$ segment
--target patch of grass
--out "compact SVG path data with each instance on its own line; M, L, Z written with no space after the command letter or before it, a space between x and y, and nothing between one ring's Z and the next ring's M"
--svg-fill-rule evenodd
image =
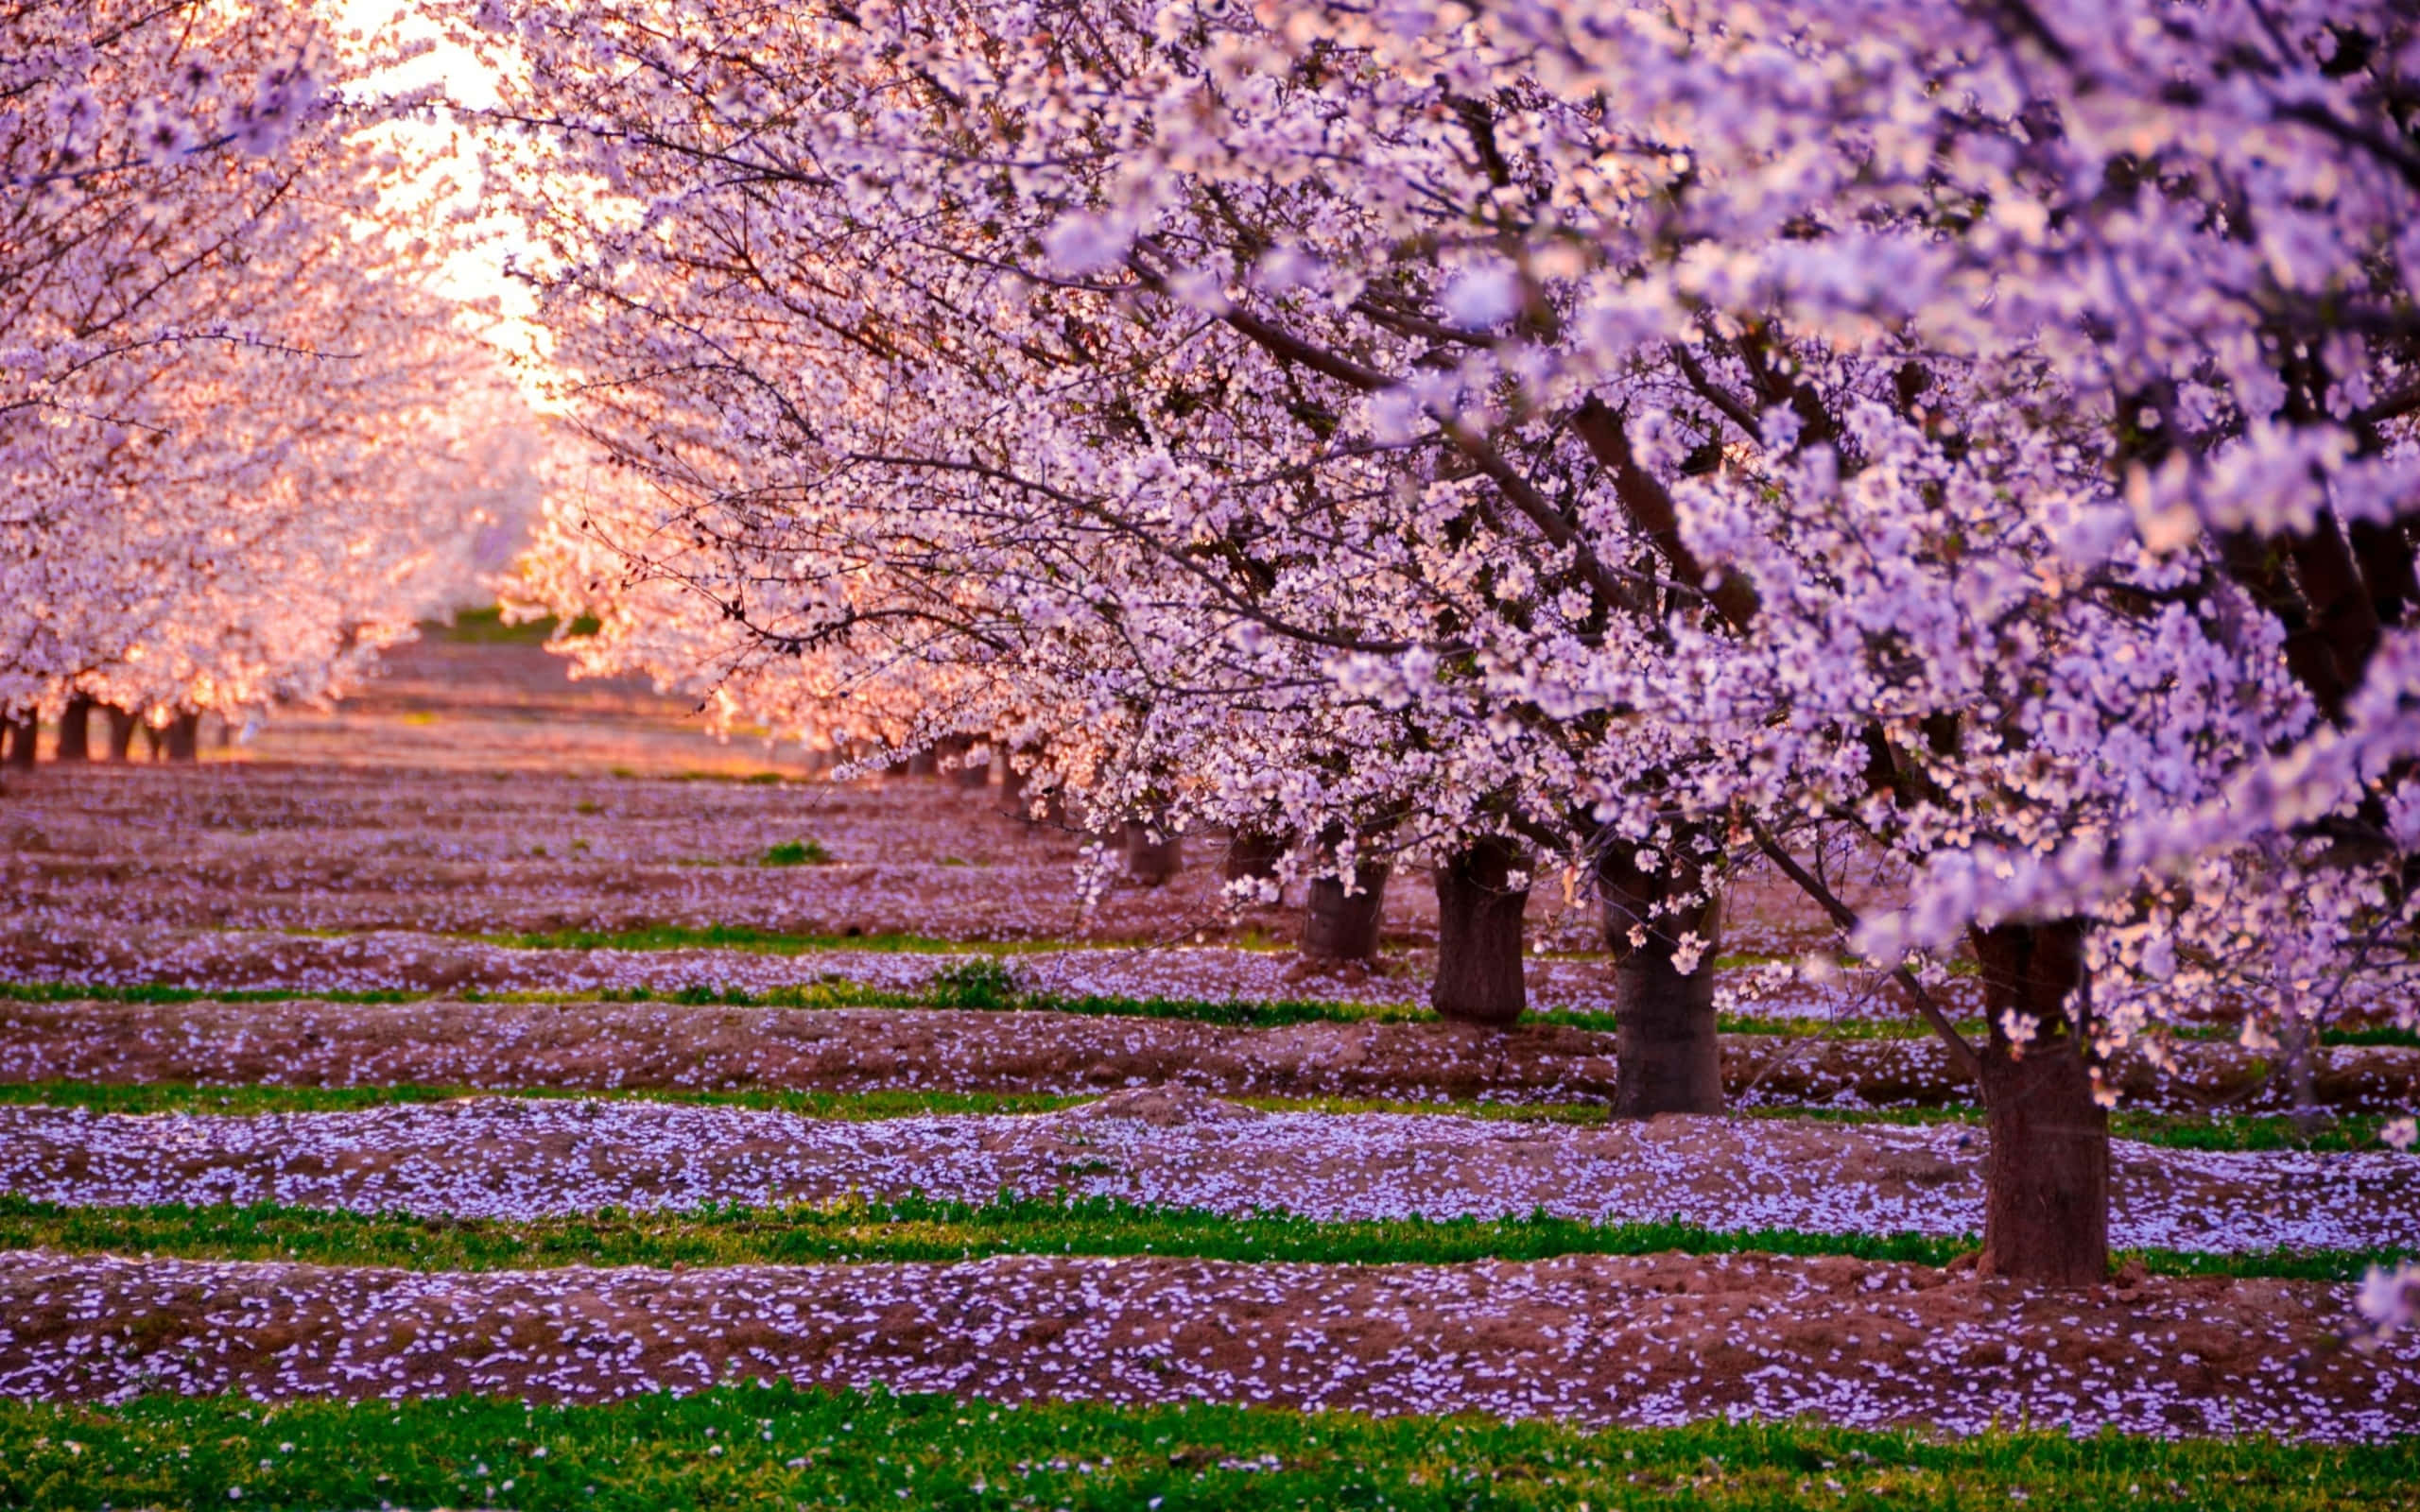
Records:
M758 858L761 865L774 867L818 866L831 862L832 856L818 840L787 841L769 848Z
M2221 1152L2307 1151L2325 1153L2394 1153L2377 1138L2387 1120L2383 1115L2336 1114L2306 1134L2290 1115L2169 1113L2118 1110L2111 1114L2111 1133L2117 1138L2162 1147ZM1982 1127L1986 1116L1980 1106L1962 1104L1925 1108L1867 1109L1774 1105L1735 1108L1739 1116L1849 1124L1887 1124L1923 1125L1956 1122Z
M78 1081L0 1083L0 1106L67 1108L119 1114L192 1113L243 1116L294 1112L345 1112L384 1107L431 1104L464 1098L504 1096L534 1100L668 1103L784 1112L836 1121L871 1121L935 1114L1010 1115L1053 1111L1094 1100L1080 1095L964 1092L915 1090L838 1092L780 1089L720 1091L537 1088L497 1090L406 1084L340 1087L174 1083L98 1084Z
M114 985L47 982L0 982L0 1000L34 1003L110 1002L149 1004L289 1002L392 1005L435 1001L531 1003L555 1005L662 1003L706 1006L823 1009L856 1007L912 1009L952 1005L935 1003L933 990L910 992L873 988L841 979L755 991L691 988L661 992L644 988L577 993L527 991L436 993L424 991L300 989L208 989L151 984ZM1352 1004L1314 1000L1190 1000L1024 993L999 1005L1000 1010L1052 1011L1085 1015L1180 1019L1244 1026L1271 1026L1314 1022L1416 1022L1434 1019L1431 1013L1409 1005Z
M356 991L303 989L203 989L159 984L96 984L15 981L0 983L0 1001L43 1004L87 1002L171 1005L208 1001L233 1003L307 1002L390 1005L424 1001L434 995L426 992L392 990Z
M338 1111L481 1096L659 1102L787 1112L821 1119L866 1121L931 1114L1006 1115L1053 1111L1097 1100L1096 1096L896 1090L848 1092L765 1088L739 1090L432 1087L413 1084L347 1087L157 1082L122 1085L59 1080L34 1083L0 1083L0 1106L78 1108L98 1112L254 1114ZM2118 1112L2111 1120L2116 1137L2156 1146L2228 1152L2288 1150L2389 1153L2377 1138L2386 1120L2378 1115L2344 1115L2304 1138L2289 1115L2204 1115ZM1601 1125L1611 1121L1604 1103L1518 1103L1322 1096L1290 1097L1220 1094L1229 1102L1271 1112L1440 1114L1512 1123ZM1735 1116L1844 1124L1983 1125L1983 1110L1970 1104L1923 1108L1860 1109L1781 1106L1735 1108Z
M1012 970L1005 964L994 960L973 960L942 969L932 975L926 990L937 1006L995 1010L1012 1007L1027 995Z
M1212 1000L1092 994L1078 996L1001 987L968 993L954 973L991 964L979 961L941 969L924 991L896 991L835 980L752 992L742 989L608 989L585 993L295 989L207 989L147 984L108 985L50 982L0 982L0 1001L52 1003L83 1001L171 1004L206 1001L402 1004L435 1000L562 1004L657 1002L736 1007L955 1007L1186 1020L1245 1027L1270 1027L1310 1022L1434 1022L1433 1011L1411 1003L1367 1003L1320 999ZM731 948L791 956L841 948L913 954L1008 956L1070 949L1112 948L1047 942L958 942L903 934L851 936L787 935L742 926L667 926L623 932L578 931L468 937L517 949L622 949ZM1724 1016L1718 1024L1722 1034L1846 1040L1927 1039L1931 1032L1921 1024L1890 1020L1805 1020ZM1616 1025L1613 1013L1559 1010L1531 1014L1524 1025L1612 1034Z
M356 1403L151 1397L120 1406L0 1403L0 1505L90 1508L111 1505L289 1507L478 1505L606 1512L751 1507L1061 1508L1070 1512L1269 1512L1280 1508L1395 1508L1407 1512L1697 1507L1712 1512L1782 1512L1812 1504L1941 1512L2026 1501L2068 1512L2331 1512L2401 1505L2420 1470L2420 1439L2351 1447L1996 1432L1953 1439L1785 1424L1701 1423L1679 1428L1588 1432L1551 1422L1299 1413L1195 1403L1144 1407L1079 1402L1018 1403L756 1384L601 1405L537 1406L493 1398Z
M658 925L614 930L574 929L455 936L510 949L642 952L696 949L720 949L778 955L796 955L845 950L901 954L1008 954L1113 947L1054 941L957 941L902 932L851 933L792 933L742 925L716 924L703 926Z
M1443 1264L1491 1260L1537 1261L1567 1255L1728 1254L1825 1255L1940 1266L1977 1247L1975 1238L1783 1229L1720 1230L1680 1222L1597 1224L1537 1213L1524 1218L1322 1222L1278 1211L1237 1217L1200 1210L1144 1207L1108 1198L1002 1196L983 1205L916 1198L757 1208L732 1204L675 1213L614 1211L535 1221L427 1218L258 1204L82 1208L0 1196L0 1249L160 1254L204 1260L292 1260L309 1263L475 1271L574 1265L652 1266L958 1261L1003 1254L1159 1255L1257 1263ZM2234 1253L2124 1251L2153 1274L2348 1280L2408 1257L2408 1251L2278 1250Z
M500 605L458 610L451 623L430 622L423 626L424 631L457 644L542 644L552 638L562 623L553 615L507 625ZM572 620L565 638L580 638L596 634L602 627L595 617L583 615Z

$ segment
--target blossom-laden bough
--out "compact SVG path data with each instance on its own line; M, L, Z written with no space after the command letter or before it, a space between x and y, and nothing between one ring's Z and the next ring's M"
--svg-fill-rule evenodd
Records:
M1031 3L482 3L455 12L508 80L492 146L544 250L530 266L582 427L607 464L564 493L532 593L606 620L582 655L678 679L709 667L723 698L786 725L910 745L966 730L1022 750L1095 817L1287 835L1298 866L1356 877L1364 850L1436 864L1473 906L1559 870L1598 889L1625 981L1627 1110L1705 1107L1721 875L1756 855L1822 900L1856 947L1908 961L1907 993L1981 1077L1994 1125L1985 1264L2037 1280L2096 1280L2107 1266L2106 1055L2215 1014L2293 1051L2331 1013L2411 1010L2420 664L2413 626L2415 36L2393 4L1739 5ZM1908 907L1869 919L1836 897L1819 858L1845 832L1910 869ZM1962 946L1982 973L1990 1033L1970 1044L1930 1009L1924 982Z
M12 756L30 765L37 716L60 722L62 757L84 757L95 705L112 708L119 755L142 714L167 725L169 752L190 758L199 712L245 717L279 700L324 698L465 584L519 400L454 302L437 293L449 190L399 125L414 107L377 87L393 50L338 34L317 5L123 4L34 0L0 13L0 711L16 729Z

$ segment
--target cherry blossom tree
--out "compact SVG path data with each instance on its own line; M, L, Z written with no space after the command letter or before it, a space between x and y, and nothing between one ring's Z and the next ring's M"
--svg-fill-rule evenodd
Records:
M433 214L407 156L375 135L393 109L370 97L361 81L388 60L334 35L317 8L25 4L0 16L0 174L11 206L0 241L0 462L14 486L0 517L0 699L20 724L15 754L29 762L36 711L61 718L63 754L86 754L85 724L96 701L169 722L171 753L190 756L195 714L323 696L463 582L472 521L461 504L481 463L467 444L503 380L450 303L428 291L441 246L407 228Z
M1471 921L1555 865L1593 880L1622 975L1623 1112L1720 1107L1710 976L1724 868L1753 855L1802 885L1979 1077L1992 1128L1985 1265L2067 1283L2106 1272L2108 1057L2214 1020L2291 1048L2355 1005L2411 1013L2415 793L2411 304L2413 29L2392 5L1769 6L1029 4L795 7L466 7L515 91L493 118L544 256L533 266L587 432L623 473L606 551L619 574L680 587L715 612L674 644L613 643L666 668L714 644L745 699L778 699L785 659L806 703L871 696L884 741L1046 719L1055 766L1106 818L1169 814L1331 838L1330 871L1356 872L1364 836L1435 864ZM1805 858L1844 831L1910 868L1907 906L1865 918ZM1987 1033L1969 1042L1933 996L1955 952L1979 970Z

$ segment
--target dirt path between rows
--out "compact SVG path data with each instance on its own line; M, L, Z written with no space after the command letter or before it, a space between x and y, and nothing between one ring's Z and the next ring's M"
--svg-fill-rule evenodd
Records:
M628 1210L923 1197L983 1204L1004 1190L1033 1197L1063 1194L1236 1214L1279 1211L1320 1220L1524 1216L1534 1211L1601 1223L1685 1221L1714 1228L1959 1235L1981 1229L1983 1141L1968 1129L1675 1116L1594 1128L1430 1115L1267 1113L1181 1089L1145 1089L1055 1113L842 1121L682 1104L476 1098L347 1112L253 1115L94 1115L78 1110L0 1107L0 1190L69 1206L260 1202L450 1217L534 1219ZM2420 1245L2420 1160L2392 1154L2214 1153L2152 1149L2119 1141L2114 1148L2112 1241L2122 1246L2192 1249L2369 1248Z
M422 1004L364 1005L303 1002L260 1004L0 1004L0 1080L166 1081L357 1086L406 1084L516 1088L1081 1092L1171 1083L1219 1094L1554 1103L1605 1101L1614 1090L1613 1036L1539 1022L1504 1034L1437 1023L1310 1023L1254 1031L1176 1020L929 1009L745 1009L646 1004ZM1834 1040L1737 1035L1725 1038L1725 1081L1742 1105L1933 1106L1972 1101L1973 1092L1931 1040ZM2179 1074L2161 1077L2137 1058L2119 1067L2128 1107L2268 1110L2285 1106L2286 1088L2258 1058L2233 1045L2203 1042L2178 1046ZM2317 1089L2322 1105L2341 1110L2404 1112L2420 1100L2420 1049L2338 1046L2325 1051Z
M150 1391L364 1398L473 1392L577 1401L764 1378L1023 1400L1213 1400L1287 1407L1555 1418L1645 1426L1731 1415L1970 1433L1998 1422L2165 1434L2372 1438L2420 1431L2420 1338L2364 1354L2343 1347L2344 1289L2295 1282L2162 1280L2051 1294L1916 1266L1754 1256L1600 1258L1442 1266L1246 1265L1189 1260L1007 1257L965 1263L443 1274L28 1254L0 1256L0 1395L115 1400Z

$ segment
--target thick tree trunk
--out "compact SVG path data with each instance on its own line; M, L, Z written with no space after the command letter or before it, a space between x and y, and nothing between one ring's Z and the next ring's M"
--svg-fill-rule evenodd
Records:
M1616 844L1599 854L1596 868L1606 943L1616 961L1616 1073L1612 1112L1617 1117L1645 1118L1665 1112L1720 1114L1725 1106L1714 990L1720 919L1720 899L1692 867L1677 879L1666 868L1650 873L1638 868L1634 847ZM1692 969L1684 972L1676 954L1685 934L1703 942ZM1670 909L1668 901L1703 890L1710 896Z
M1222 864L1222 876L1229 881L1271 879L1276 876L1278 864L1287 847L1281 838L1256 830L1244 830L1236 833L1230 839Z
M109 760L123 763L130 760L132 747L140 722L138 716L132 712L104 704L103 709L109 728Z
M79 694L69 697L62 715L56 759L62 762L86 762L91 760L90 723L96 703L91 696Z
M1355 880L1357 889L1348 895L1344 882L1332 878L1317 878L1308 885L1302 949L1305 955L1330 960L1367 960L1375 955L1379 942L1385 887L1390 868L1385 863L1364 863L1357 868Z
M189 763L198 760L199 745L199 714L192 712L179 713L163 730L165 759L171 762Z
M1440 916L1438 958L1431 1005L1443 1020L1506 1028L1517 1022L1526 1006L1522 924L1528 898L1528 886L1511 887L1507 877L1524 860L1513 844L1492 836L1478 842L1437 868L1435 879Z
M1134 882L1152 886L1163 885L1180 872L1183 867L1182 841L1178 833L1140 820L1128 820L1124 832L1124 855L1129 875Z
M0 735L5 735L5 749L0 751L0 761L14 768L29 770L35 766L38 724L35 716L29 713L22 717L11 715L0 721Z
M1000 788L1002 810L1005 814L1031 822L1032 818L1028 793L1030 773L1017 769L1007 749L995 750L994 762L1000 768Z
M1969 933L1980 971L1991 1040L1980 1055L1989 1142L1985 1164L1985 1217L1981 1272L2048 1285L2093 1285L2107 1280L2110 1161L2107 1111L2094 1098L2087 1042L2074 1006L2087 983L2082 921L2067 919L2046 924L2009 924ZM2010 1037L2005 1020L2012 1014L2033 1022L2031 1039Z

